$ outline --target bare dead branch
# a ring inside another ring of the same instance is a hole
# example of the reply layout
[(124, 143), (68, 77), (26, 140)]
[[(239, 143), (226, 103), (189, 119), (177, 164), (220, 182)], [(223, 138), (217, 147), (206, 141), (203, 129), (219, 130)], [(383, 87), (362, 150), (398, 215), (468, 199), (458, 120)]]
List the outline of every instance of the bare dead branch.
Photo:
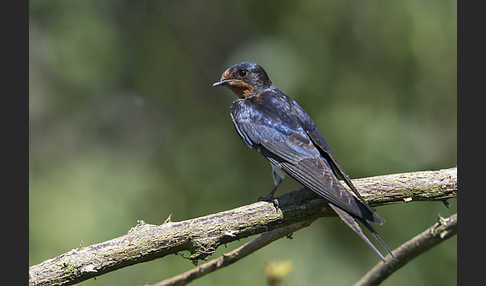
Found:
[(376, 265), (357, 282), (354, 286), (370, 286), (379, 284), (393, 273), (402, 267), (414, 258), (440, 243), (451, 237), (457, 233), (457, 213), (445, 219), (440, 217), (439, 221), (424, 231), (402, 245), (393, 251), (395, 258), (391, 258), (390, 254), (386, 258), (386, 262), (381, 262)]
[[(279, 208), (268, 202), (258, 202), (234, 209), (180, 222), (169, 221), (161, 225), (155, 225), (140, 223), (124, 235), (105, 242), (75, 249), (33, 266), (29, 267), (29, 285), (72, 285), (117, 269), (184, 251), (190, 251), (190, 260), (197, 261), (211, 255), (220, 245), (253, 235), (284, 227), (299, 222), (311, 220), (319, 217), (336, 215), (326, 207), (326, 202), (308, 190), (303, 189), (284, 194), (278, 198)], [(435, 171), (427, 171), (388, 175), (353, 180), (353, 182), (367, 202), (373, 206), (395, 203), (423, 200), (423, 201), (442, 200), (455, 197), (457, 192), (457, 168), (452, 168)]]

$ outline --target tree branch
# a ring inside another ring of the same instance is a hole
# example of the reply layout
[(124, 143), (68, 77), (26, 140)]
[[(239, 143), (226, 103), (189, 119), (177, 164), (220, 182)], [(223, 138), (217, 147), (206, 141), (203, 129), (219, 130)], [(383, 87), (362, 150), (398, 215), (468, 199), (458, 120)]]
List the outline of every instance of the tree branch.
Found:
[[(334, 216), (334, 212), (326, 207), (326, 202), (307, 189), (285, 193), (278, 198), (280, 208), (276, 209), (272, 203), (258, 202), (231, 210), (179, 222), (169, 222), (159, 225), (140, 223), (123, 236), (104, 242), (84, 247), (77, 248), (36, 265), (29, 267), (29, 285), (71, 285), (123, 267), (151, 260), (182, 251), (190, 251), (190, 260), (197, 261), (210, 255), (221, 245), (256, 234), (273, 230), (299, 222), (311, 220), (323, 216)], [(443, 200), (455, 197), (457, 192), (457, 168), (452, 168), (435, 171), (426, 171), (380, 176), (353, 180), (353, 182), (367, 202), (372, 206), (419, 200)]]
[(232, 264), (237, 261), (262, 248), (274, 241), (289, 235), (302, 228), (309, 226), (314, 221), (312, 220), (295, 223), (291, 225), (263, 233), (262, 235), (255, 239), (242, 245), (238, 248), (188, 271), (171, 278), (152, 285), (153, 286), (182, 286), (194, 280), (212, 272)]
[(389, 254), (386, 258), (386, 262), (381, 262), (374, 267), (359, 280), (354, 286), (370, 286), (379, 284), (397, 270), (409, 262), (409, 261), (423, 253), (429, 249), (453, 236), (457, 233), (457, 214), (454, 214), (447, 219), (440, 218), (438, 222), (402, 245), (393, 251), (395, 258), (392, 259)]

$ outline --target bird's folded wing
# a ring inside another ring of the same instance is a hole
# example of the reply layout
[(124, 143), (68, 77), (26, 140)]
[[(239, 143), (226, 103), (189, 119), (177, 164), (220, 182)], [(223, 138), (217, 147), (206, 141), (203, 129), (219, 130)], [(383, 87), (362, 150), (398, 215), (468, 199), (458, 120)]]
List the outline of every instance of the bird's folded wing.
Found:
[(353, 195), (351, 195), (340, 183), (331, 172), (328, 167), (321, 163), (319, 158), (316, 159), (308, 158), (300, 161), (296, 164), (289, 163), (284, 161), (280, 163), (281, 168), (294, 178), (305, 186), (336, 206), (348, 212), (353, 215), (367, 219), (370, 218), (371, 213), (365, 210)]
[(362, 203), (373, 215), (371, 221), (380, 224), (384, 224), (384, 219), (382, 218), (375, 212), (370, 208), (364, 199), (357, 190), (351, 180), (338, 163), (330, 151), (324, 139), (315, 126), (312, 130), (306, 130), (306, 132), (309, 136), (310, 139), (316, 147), (320, 150), (321, 154), (333, 168), (335, 172), (341, 176), (348, 186), (356, 195)]
[(322, 154), (330, 163), (334, 169), (344, 180), (353, 192), (363, 201), (364, 200), (359, 193), (347, 175), (337, 162), (330, 151), (327, 144), (317, 129), (316, 127), (312, 130), (306, 130), (307, 133), (314, 144), (314, 145), (320, 149)]
[(239, 117), (232, 115), (233, 121), (238, 132), (244, 141), (250, 146), (255, 147), (265, 156), (278, 165), (292, 177), (305, 186), (330, 202), (353, 215), (366, 219), (374, 221), (373, 216), (373, 211), (369, 209), (366, 205), (359, 201), (343, 186), (335, 176), (327, 161), (322, 157), (320, 152), (306, 133), (301, 129), (292, 130), (280, 124), (276, 121), (268, 120), (264, 120), (260, 121), (246, 117)]
[[(349, 187), (364, 204), (366, 204), (365, 200), (361, 196), (348, 176), (337, 162), (333, 156), (329, 148), (327, 143), (310, 117), (295, 100), (291, 100), (292, 109), (295, 113), (302, 124), (303, 127), (310, 140), (313, 142), (314, 146), (320, 150), (321, 154), (326, 160), (330, 165), (335, 174), (341, 176), (346, 183)], [(378, 221), (382, 220), (380, 217)]]

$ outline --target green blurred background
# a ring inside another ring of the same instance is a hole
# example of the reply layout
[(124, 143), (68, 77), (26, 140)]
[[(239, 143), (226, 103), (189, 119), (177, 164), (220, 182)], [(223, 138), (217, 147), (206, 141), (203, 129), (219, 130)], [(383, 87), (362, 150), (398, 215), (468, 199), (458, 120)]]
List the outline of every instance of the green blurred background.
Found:
[[(352, 178), (454, 167), (456, 163), (456, 1), (450, 1), (174, 1), (30, 1), (29, 66), (30, 150), (29, 187), (29, 266), (80, 246), (101, 242), (124, 234), (140, 220), (159, 225), (171, 214), (173, 220), (180, 221), (252, 203), (272, 188), (271, 168), (263, 157), (243, 145), (229, 120), (229, 106), (234, 98), (229, 90), (210, 87), (228, 66), (243, 61), (253, 61), (263, 65), (276, 86), (298, 101), (316, 122), (338, 160)], [(283, 239), (229, 267), (195, 281), (193, 285), (265, 285), (264, 264), (271, 261), (292, 260), (293, 268), (281, 285), (350, 285), (379, 261), (378, 257), (338, 219), (325, 218), (296, 233), (293, 240)], [(447, 216), (457, 211), (454, 199), (449, 210), (441, 202), (416, 202), (381, 207), (377, 210), (388, 222), (377, 228), (391, 248), (395, 248), (436, 221), (438, 215)], [(385, 281), (382, 285), (456, 285), (456, 241), (455, 237), (416, 259)], [(129, 267), (86, 281), (80, 285), (139, 285), (156, 282), (192, 268), (192, 263), (178, 256), (171, 256)], [(278, 195), (300, 186), (288, 178), (279, 189)], [(218, 249), (217, 254), (230, 250), (249, 240), (245, 239)]]

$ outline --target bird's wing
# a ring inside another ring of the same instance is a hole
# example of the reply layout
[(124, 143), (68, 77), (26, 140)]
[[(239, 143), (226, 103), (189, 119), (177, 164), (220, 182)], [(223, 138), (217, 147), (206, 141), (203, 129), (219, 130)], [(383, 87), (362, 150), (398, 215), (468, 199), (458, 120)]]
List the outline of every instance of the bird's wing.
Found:
[(270, 120), (267, 116), (265, 120), (253, 120), (249, 117), (239, 116), (242, 113), (232, 114), (233, 121), (239, 134), (248, 145), (256, 148), (273, 163), (280, 167), (292, 177), (308, 188), (324, 198), (331, 203), (352, 214), (359, 217), (368, 218), (369, 214), (350, 192), (343, 187), (333, 174), (327, 163), (321, 156), (319, 151), (304, 132), (292, 131), (280, 126), (278, 122)]
[(234, 126), (237, 132), (241, 138), (244, 143), (250, 148), (253, 148), (254, 146), (254, 145), (250, 138), (240, 129), (238, 124), (234, 116), (233, 112), (231, 112), (230, 115)]
[(292, 100), (293, 109), (301, 122), (304, 129), (309, 138), (317, 149), (319, 149), (321, 154), (330, 165), (334, 173), (342, 178), (348, 186), (359, 199), (368, 210), (373, 214), (371, 221), (380, 224), (384, 224), (384, 219), (379, 216), (375, 211), (370, 208), (364, 199), (360, 194), (354, 185), (349, 177), (338, 163), (332, 154), (325, 140), (312, 120), (308, 115), (298, 104), (298, 103)]
[(339, 174), (349, 187), (356, 195), (364, 206), (372, 213), (372, 217), (371, 221), (380, 224), (384, 224), (384, 219), (382, 218), (373, 210), (368, 205), (364, 199), (360, 194), (348, 176), (337, 162), (332, 154), (328, 148), (322, 136), (316, 128), (312, 130), (305, 130), (311, 140), (314, 144), (320, 151), (322, 156), (329, 162), (335, 171), (335, 172)]
[[(367, 222), (366, 220), (377, 222), (384, 221), (364, 203), (350, 193), (338, 180), (328, 161), (322, 153), (326, 152), (330, 154), (327, 144), (319, 133), (315, 134), (301, 124), (296, 127), (295, 122), (282, 122), (282, 118), (288, 118), (274, 110), (269, 112), (261, 108), (254, 108), (238, 104), (233, 104), (231, 116), (237, 132), (248, 146), (255, 148), (276, 166), (280, 166), (284, 171), (296, 180), (328, 201), (330, 206), (347, 225), (354, 231), (383, 259), (383, 257), (364, 235), (361, 229), (354, 219), (355, 218), (364, 224), (387, 250), (391, 253), (389, 249), (381, 238)], [(334, 162), (338, 166), (331, 154), (329, 162)]]
[(316, 147), (318, 147), (322, 154), (331, 164), (336, 173), (343, 178), (346, 183), (355, 194), (364, 202), (364, 200), (359, 193), (352, 182), (349, 177), (339, 165), (330, 151), (325, 141), (322, 136), (316, 128), (312, 130), (305, 130)]
[(355, 216), (365, 218), (367, 219), (370, 215), (368, 211), (364, 209), (357, 199), (348, 192), (335, 177), (329, 168), (324, 164), (320, 158), (305, 158), (294, 164), (287, 162), (280, 162), (281, 168), (298, 181), (308, 188), (327, 200), (334, 205)]

